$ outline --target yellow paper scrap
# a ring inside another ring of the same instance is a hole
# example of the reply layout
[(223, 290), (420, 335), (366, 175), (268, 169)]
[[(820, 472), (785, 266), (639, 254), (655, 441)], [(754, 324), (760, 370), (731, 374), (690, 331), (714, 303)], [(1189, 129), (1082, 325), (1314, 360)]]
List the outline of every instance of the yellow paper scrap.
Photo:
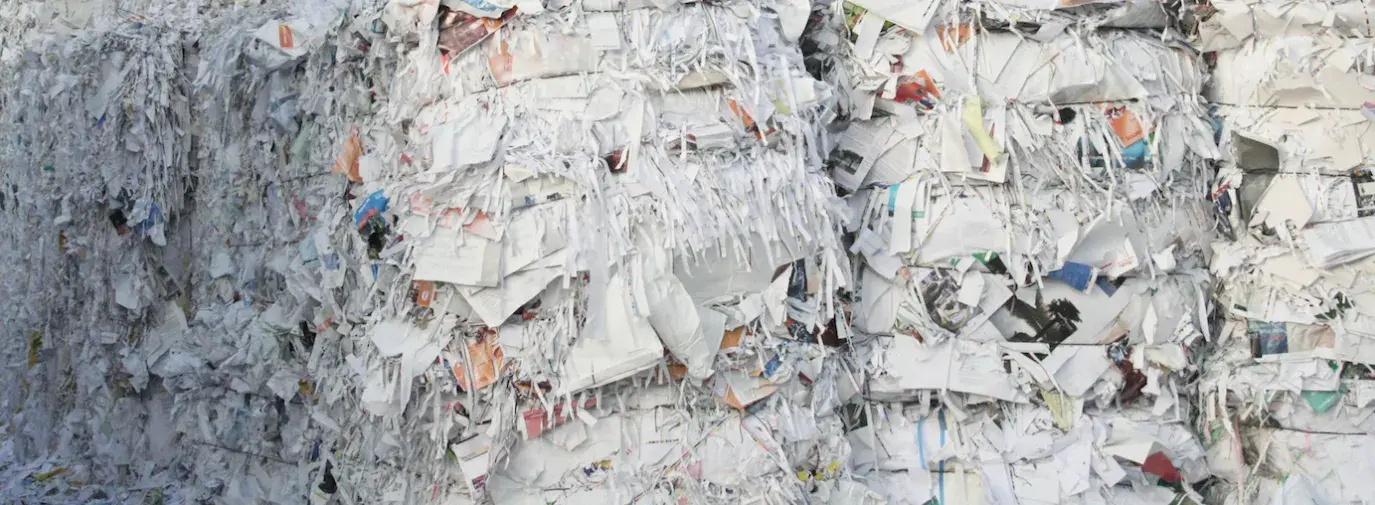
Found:
[(1073, 428), (1074, 419), (1077, 415), (1074, 399), (1062, 393), (1046, 390), (1042, 390), (1041, 395), (1052, 415), (1055, 423), (1057, 427), (1064, 431), (1068, 431)]
[(996, 164), (1000, 162), (1004, 152), (984, 127), (981, 99), (974, 97), (969, 97), (964, 103), (962, 115), (962, 120), (972, 136), (980, 150), (989, 161)]

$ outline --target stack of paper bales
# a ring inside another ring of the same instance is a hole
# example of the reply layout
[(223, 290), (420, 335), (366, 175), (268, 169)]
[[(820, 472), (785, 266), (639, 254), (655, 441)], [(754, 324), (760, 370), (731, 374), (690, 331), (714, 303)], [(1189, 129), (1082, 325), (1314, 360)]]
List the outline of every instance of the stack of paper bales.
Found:
[(856, 337), (846, 366), (857, 393), (850, 406), (858, 421), (848, 425), (855, 472), (869, 475), (894, 502), (987, 503), (1171, 503), (1209, 475), (1203, 448), (1191, 431), (1191, 377), (1197, 370), (1196, 350), (1208, 337), (1209, 276), (1205, 266), (1215, 217), (1206, 198), (1211, 159), (1218, 157), (1214, 125), (1200, 96), (1206, 78), (1200, 58), (1166, 25), (1164, 16), (1135, 30), (1106, 28), (1127, 8), (1163, 9), (1154, 2), (1076, 7), (1022, 5), (1009, 11), (992, 2), (903, 3), (854, 1), (836, 7), (849, 29), (840, 43), (848, 57), (833, 63), (828, 75), (844, 88), (849, 124), (830, 160), (837, 186), (849, 195), (848, 243), (857, 268), (850, 315)]
[(1216, 55), (1215, 79), (1209, 94), (1221, 107), (1224, 157), (1211, 192), (1226, 233), (1212, 245), (1211, 271), (1220, 282), (1218, 308), (1226, 320), (1200, 386), (1204, 396), (1200, 429), (1208, 437), (1210, 466), (1225, 485), (1218, 488), (1218, 503), (1355, 503), (1375, 500), (1362, 448), (1371, 443), (1372, 390), (1375, 386), (1375, 294), (1371, 287), (1371, 256), (1375, 249), (1375, 179), (1371, 173), (1373, 103), (1375, 99), (1375, 43), (1368, 20), (1375, 12), (1363, 1), (1316, 4), (1229, 1), (1213, 3), (1213, 13), (1200, 27), (1201, 47)]
[(103, 3), (78, 31), (44, 34), (7, 63), (2, 94), (4, 255), (15, 272), (4, 280), (4, 410), (4, 498), (70, 502), (360, 503), (882, 502), (882, 496), (851, 474), (842, 400), (852, 391), (839, 348), (850, 335), (833, 293), (851, 287), (849, 258), (838, 241), (846, 210), (824, 168), (838, 96), (806, 73), (798, 42), (812, 12), (806, 1), (338, 2), (322, 0), (275, 7), (208, 6), (190, 21), (191, 3), (111, 18)]

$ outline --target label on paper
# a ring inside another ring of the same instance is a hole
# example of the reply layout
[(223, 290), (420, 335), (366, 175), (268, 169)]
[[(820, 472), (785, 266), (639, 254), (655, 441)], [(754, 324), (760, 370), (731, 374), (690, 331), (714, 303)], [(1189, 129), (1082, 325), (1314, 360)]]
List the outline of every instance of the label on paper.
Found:
[(1129, 146), (1141, 141), (1145, 138), (1145, 133), (1138, 118), (1124, 107), (1115, 107), (1107, 110), (1106, 112), (1109, 117), (1111, 126), (1122, 146)]
[(431, 307), (434, 302), (436, 292), (435, 283), (432, 281), (415, 281), (413, 285), (413, 297), (417, 305), (421, 307)]
[(279, 24), (278, 28), (279, 46), (283, 49), (290, 49), (294, 47), (294, 37), (291, 28), (287, 25), (283, 24)]

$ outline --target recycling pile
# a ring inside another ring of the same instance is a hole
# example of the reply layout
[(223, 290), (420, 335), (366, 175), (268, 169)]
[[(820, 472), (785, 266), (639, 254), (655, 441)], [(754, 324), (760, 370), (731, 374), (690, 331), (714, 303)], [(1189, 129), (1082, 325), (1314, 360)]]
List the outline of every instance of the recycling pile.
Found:
[(382, 503), (558, 503), (875, 500), (877, 495), (849, 477), (837, 388), (845, 320), (835, 321), (836, 290), (850, 285), (848, 258), (838, 240), (844, 209), (824, 168), (836, 99), (829, 86), (808, 76), (797, 44), (811, 11), (806, 2), (518, 2), (300, 2), (285, 6), (219, 6), (190, 23), (173, 7), (117, 18), (98, 8), (88, 29), (41, 39), (8, 63), (2, 90), (4, 253), (15, 273), (4, 280), (4, 434), (1, 497), (51, 502)]
[[(362, 407), (375, 418), (409, 420), (408, 435), (429, 439), (397, 447), (432, 465), (451, 459), (468, 494), (504, 503), (709, 502), (728, 499), (800, 502), (807, 491), (796, 484), (796, 471), (825, 468), (834, 449), (823, 447), (823, 433), (839, 431), (833, 398), (811, 393), (827, 373), (825, 348), (816, 337), (830, 326), (834, 290), (844, 281), (845, 257), (836, 240), (840, 208), (823, 165), (819, 126), (828, 121), (829, 88), (805, 74), (796, 44), (809, 10), (747, 2), (656, 7), (584, 2), (579, 9), (491, 12), (500, 22), (476, 20), (461, 12), (438, 12), (438, 41), (400, 52), (394, 99), (382, 116), (402, 123), (391, 130), (401, 152), (374, 151), (366, 133), (359, 135), (362, 157), (346, 150), (335, 167), (354, 182), (352, 211), (342, 221), (316, 228), (315, 250), (322, 259), (335, 252), (364, 260), (353, 284), (350, 302), (372, 299), (369, 315), (325, 330), (355, 340)], [(418, 27), (421, 41), (431, 36), (423, 7), (387, 11), (388, 27)], [(500, 25), (485, 41), (472, 33)], [(345, 254), (348, 243), (368, 246)], [(747, 415), (746, 410), (789, 414)]]
[[(298, 502), (312, 485), (325, 480), (321, 447), (346, 434), (334, 418), (357, 413), (357, 407), (319, 402), (318, 385), (337, 398), (349, 395), (347, 384), (322, 382), (305, 371), (332, 369), (312, 340), (282, 331), (308, 319), (286, 311), (283, 272), (308, 226), (286, 209), (318, 212), (339, 198), (345, 183), (311, 184), (291, 173), (325, 172), (298, 159), (293, 166), (272, 147), (300, 130), (287, 113), (286, 131), (264, 84), (306, 74), (308, 50), (315, 68), (347, 51), (302, 33), (297, 55), (279, 54), (242, 32), (288, 13), (261, 7), (187, 26), (169, 27), (169, 20), (121, 19), (102, 29), (51, 37), (27, 49), (5, 74), (3, 105), (6, 219), (5, 252), (17, 271), (4, 284), (6, 346), (5, 419), (6, 501), (42, 495), (45, 501), (216, 500), (227, 503)], [(220, 75), (204, 64), (216, 60), (243, 75)], [(371, 470), (382, 463), (353, 457)], [(259, 63), (248, 63), (241, 53), (251, 53)], [(235, 83), (216, 90), (213, 81)]]
[[(1184, 496), (1201, 499), (1192, 485), (1209, 477), (1203, 447), (1192, 433), (1192, 375), (1198, 372), (1196, 352), (1208, 338), (1209, 285), (1206, 256), (1214, 222), (1207, 196), (1211, 160), (1218, 156), (1214, 128), (1200, 94), (1207, 78), (1201, 60), (1168, 25), (1160, 4), (1102, 4), (1071, 9), (1032, 5), (1011, 13), (995, 3), (956, 2), (895, 8), (884, 2), (851, 1), (829, 13), (846, 27), (814, 36), (818, 45), (835, 44), (843, 57), (819, 63), (828, 79), (849, 91), (842, 106), (849, 124), (829, 162), (850, 207), (846, 239), (856, 264), (851, 323), (855, 334), (849, 369), (860, 398), (851, 401), (859, 422), (849, 426), (855, 472), (885, 484), (892, 503), (1116, 503), (1169, 503)], [(1154, 22), (1124, 12), (1150, 6), (1163, 14)]]
[(1216, 55), (1215, 81), (1209, 94), (1221, 108), (1223, 161), (1211, 192), (1225, 229), (1212, 246), (1211, 270), (1220, 283), (1218, 309), (1226, 320), (1199, 387), (1203, 395), (1199, 430), (1208, 438), (1210, 466), (1219, 479), (1217, 502), (1241, 504), (1314, 503), (1358, 503), (1375, 501), (1368, 463), (1375, 382), (1375, 298), (1371, 254), (1375, 252), (1375, 179), (1371, 173), (1373, 103), (1375, 99), (1375, 44), (1369, 20), (1375, 14), (1365, 2), (1314, 4), (1227, 1), (1212, 3), (1212, 11), (1200, 26), (1200, 48)]
[[(119, 465), (142, 464), (149, 445), (161, 448), (158, 440), (147, 440), (141, 421), (149, 405), (138, 398), (137, 388), (148, 386), (147, 364), (131, 359), (128, 373), (123, 364), (132, 341), (144, 340), (150, 348), (162, 346), (157, 337), (146, 338), (141, 324), (150, 320), (142, 295), (158, 296), (173, 305), (187, 293), (176, 284), (183, 264), (176, 253), (164, 257), (162, 248), (178, 238), (167, 222), (187, 210), (180, 195), (189, 190), (191, 154), (187, 94), (178, 65), (185, 40), (176, 32), (155, 27), (122, 27), (108, 33), (77, 38), (24, 55), (20, 68), (6, 73), (5, 94), (0, 100), (5, 131), (3, 196), (5, 259), (15, 268), (4, 282), (5, 374), (4, 403), (7, 414), (7, 460), (29, 462), (54, 453), (92, 458), (106, 463), (84, 469), (77, 478), (90, 481), (119, 479)], [(147, 422), (152, 431), (167, 429), (169, 405)], [(108, 54), (100, 61), (82, 61), (62, 54)], [(104, 444), (91, 439), (96, 431), (109, 436)], [(145, 100), (167, 104), (161, 107), (144, 107)]]
[(532, 0), (20, 1), (0, 6), (0, 256), (12, 271), (0, 280), (0, 501), (32, 503), (407, 503), (1252, 504), (1369, 502), (1375, 391), (1375, 176), (1367, 162), (1375, 103), (1375, 37), (1365, 3), (1083, 1)]

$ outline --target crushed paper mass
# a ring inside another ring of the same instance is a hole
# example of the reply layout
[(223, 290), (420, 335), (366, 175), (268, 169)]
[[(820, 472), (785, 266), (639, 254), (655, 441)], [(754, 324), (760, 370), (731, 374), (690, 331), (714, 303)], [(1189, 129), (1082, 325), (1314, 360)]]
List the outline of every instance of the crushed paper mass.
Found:
[(1363, 2), (1090, 0), (323, 0), (281, 1), (18, 0), (0, 5), (0, 103), (0, 253), (15, 270), (1, 281), (0, 500), (9, 503), (441, 504), (652, 503), (1000, 505), (1375, 503), (1358, 453), (1375, 442), (1375, 290), (1362, 283), (1375, 256), (1375, 180), (1367, 153), (1375, 109), (1370, 8)]
[(1199, 24), (1200, 47), (1216, 55), (1215, 83), (1208, 92), (1220, 110), (1222, 158), (1211, 191), (1222, 231), (1212, 245), (1210, 270), (1219, 281), (1216, 309), (1222, 325), (1199, 382), (1199, 431), (1207, 443), (1209, 469), (1219, 480), (1215, 501), (1228, 504), (1362, 503), (1375, 501), (1375, 488), (1361, 474), (1364, 448), (1373, 439), (1368, 427), (1375, 332), (1375, 301), (1368, 286), (1374, 242), (1371, 161), (1367, 139), (1375, 109), (1372, 105), (1371, 6), (1363, 2), (1335, 2), (1323, 5), (1231, 0), (1214, 3), (1214, 11)]
[[(1195, 435), (1194, 378), (1212, 333), (1210, 255), (1218, 217), (1207, 196), (1215, 164), (1222, 158), (1216, 109), (1206, 102), (1207, 65), (1183, 35), (1169, 27), (1113, 25), (1122, 3), (1094, 9), (995, 10), (1010, 3), (961, 2), (916, 25), (879, 2), (847, 2), (837, 27), (813, 35), (816, 44), (833, 48), (812, 65), (844, 91), (840, 106), (848, 122), (827, 162), (849, 210), (844, 232), (855, 264), (856, 287), (850, 291), (851, 355), (843, 358), (851, 383), (850, 418), (888, 425), (850, 430), (852, 472), (891, 503), (1202, 503), (1213, 482), (1202, 438)], [(909, 462), (933, 473), (914, 477)], [(968, 472), (978, 476), (972, 489), (961, 476)]]

